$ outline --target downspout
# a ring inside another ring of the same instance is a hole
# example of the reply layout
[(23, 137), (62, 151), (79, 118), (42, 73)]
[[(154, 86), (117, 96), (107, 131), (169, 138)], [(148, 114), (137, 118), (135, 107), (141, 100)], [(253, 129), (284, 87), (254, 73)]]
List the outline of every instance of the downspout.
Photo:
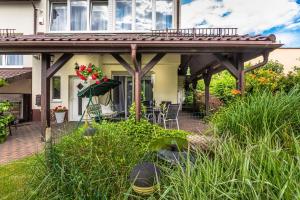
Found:
[(176, 18), (177, 18), (176, 22), (176, 26), (177, 32), (180, 28), (180, 8), (181, 8), (180, 4), (180, 0), (176, 0), (176, 11), (177, 9)]
[(35, 5), (33, 0), (31, 1), (33, 8), (34, 14), (33, 31), (34, 35), (38, 34), (37, 33), (37, 12), (38, 10)]
[(244, 72), (245, 73), (252, 71), (267, 64), (269, 55), (269, 51), (268, 53), (267, 51), (263, 53), (263, 60), (264, 58), (263, 62), (258, 63), (245, 69)]

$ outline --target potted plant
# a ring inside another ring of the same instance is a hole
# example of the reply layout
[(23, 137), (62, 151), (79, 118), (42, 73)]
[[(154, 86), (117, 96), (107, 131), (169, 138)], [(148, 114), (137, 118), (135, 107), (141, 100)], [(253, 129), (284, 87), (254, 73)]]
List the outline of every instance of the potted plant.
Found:
[(54, 110), (56, 122), (59, 124), (64, 122), (65, 116), (67, 110), (66, 107), (61, 106), (57, 106), (57, 108), (56, 106)]

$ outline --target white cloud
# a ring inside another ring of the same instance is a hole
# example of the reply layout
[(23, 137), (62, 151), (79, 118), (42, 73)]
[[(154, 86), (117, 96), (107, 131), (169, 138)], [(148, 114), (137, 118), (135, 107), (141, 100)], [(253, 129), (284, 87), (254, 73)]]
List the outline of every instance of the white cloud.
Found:
[(276, 35), (277, 41), (278, 41), (284, 44), (285, 46), (290, 47), (299, 47), (300, 45), (299, 35), (300, 33), (298, 32), (283, 32), (281, 33), (277, 33)]
[[(293, 22), (296, 16), (300, 16), (300, 5), (294, 1), (288, 0), (225, 0), (221, 1), (209, 0), (195, 0), (190, 3), (182, 5), (182, 27), (193, 27), (198, 25), (200, 27), (235, 27), (239, 28), (239, 33), (242, 34), (254, 32), (255, 33), (260, 33), (273, 27), (284, 25), (282, 26), (293, 27)], [(221, 16), (227, 12), (231, 12), (231, 14), (225, 17)], [(199, 25), (203, 21), (208, 23), (200, 26)]]

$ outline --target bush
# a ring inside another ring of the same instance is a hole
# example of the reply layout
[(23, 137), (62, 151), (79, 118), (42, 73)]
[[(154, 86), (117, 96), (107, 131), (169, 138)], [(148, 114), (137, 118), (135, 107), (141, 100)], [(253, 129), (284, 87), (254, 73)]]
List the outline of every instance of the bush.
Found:
[(256, 138), (262, 137), (267, 133), (277, 133), (277, 136), (284, 140), (284, 133), (289, 134), (290, 131), (300, 136), (300, 90), (296, 88), (291, 91), (292, 92), (286, 93), (282, 92), (274, 94), (269, 91), (261, 92), (256, 93), (241, 99), (235, 102), (227, 107), (222, 109), (219, 113), (214, 116), (213, 122), (220, 134), (229, 133), (241, 142), (247, 142), (247, 137)]
[(243, 148), (237, 143), (235, 139), (228, 137), (221, 141), (214, 151), (214, 156), (210, 157), (203, 153), (198, 153), (196, 163), (193, 165), (187, 162), (185, 170), (181, 167), (174, 169), (165, 168), (166, 177), (164, 181), (162, 190), (163, 196), (159, 199), (172, 199), (176, 200), (191, 199), (251, 199), (299, 199), (300, 191), (299, 184), (300, 178), (299, 174), (300, 166), (300, 162), (298, 158), (300, 153), (299, 137), (294, 137), (291, 132), (291, 138), (290, 149), (285, 149), (278, 145), (268, 145), (271, 143), (270, 138), (273, 133), (264, 133), (265, 136), (255, 144), (248, 144)]
[(59, 144), (52, 145), (47, 149), (46, 158), (47, 161), (43, 168), (38, 169), (33, 182), (33, 187), (37, 188), (31, 198), (46, 199), (123, 199), (130, 191), (130, 184), (128, 181), (128, 176), (132, 168), (141, 161), (150, 159), (148, 152), (149, 144), (157, 138), (162, 137), (173, 136), (186, 138), (187, 133), (182, 131), (172, 130), (165, 130), (157, 126), (156, 127), (144, 120), (137, 124), (132, 119), (117, 123), (104, 122), (101, 124), (92, 124), (96, 129), (96, 133), (94, 136), (87, 138), (83, 136), (84, 128), (78, 130), (70, 135), (63, 138)]
[(8, 124), (13, 120), (13, 116), (11, 114), (7, 113), (11, 107), (11, 104), (8, 102), (0, 102), (0, 143), (4, 142), (6, 139), (8, 135)]

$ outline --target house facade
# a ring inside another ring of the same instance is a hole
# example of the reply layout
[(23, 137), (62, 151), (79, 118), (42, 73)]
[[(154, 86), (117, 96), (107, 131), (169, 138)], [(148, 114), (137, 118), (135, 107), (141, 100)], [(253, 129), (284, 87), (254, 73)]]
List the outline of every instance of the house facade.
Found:
[[(15, 29), (16, 33), (20, 33), (26, 35), (44, 33), (64, 35), (71, 34), (91, 33), (108, 34), (148, 32), (154, 29), (170, 29), (175, 28), (178, 23), (177, 12), (177, 5), (178, 1), (174, 0), (108, 0), (104, 1), (92, 0), (69, 0), (61, 1), (42, 0), (38, 1), (6, 1), (0, 2), (0, 28), (8, 28)], [(82, 82), (75, 75), (75, 63), (86, 65), (90, 63), (103, 67), (104, 74), (109, 78), (117, 79), (122, 82), (122, 87), (117, 88), (114, 92), (113, 99), (114, 104), (118, 104), (118, 107), (126, 112), (133, 101), (134, 92), (133, 87), (133, 80), (131, 76), (110, 54), (100, 53), (74, 55), (51, 79), (50, 98), (51, 110), (60, 104), (68, 108), (68, 119), (71, 121), (78, 121), (88, 100), (86, 99), (78, 99), (77, 94), (78, 90), (77, 85)], [(182, 101), (183, 85), (183, 79), (178, 76), (178, 67), (180, 64), (180, 54), (168, 54), (142, 79), (144, 99), (154, 101), (158, 104), (163, 101), (169, 101), (173, 103), (179, 103)], [(3, 57), (10, 56), (19, 56), (23, 61), (19, 63), (19, 66), (11, 66), (21, 68), (32, 67), (32, 78), (27, 89), (31, 96), (31, 103), (33, 120), (40, 120), (41, 72), (41, 62), (40, 55), (3, 55)], [(25, 84), (24, 79), (0, 89), (0, 93), (5, 93), (8, 89), (14, 93)], [(147, 62), (152, 58), (154, 54), (149, 54), (142, 57), (142, 64)], [(62, 55), (53, 53), (51, 57), (51, 62), (54, 62)], [(130, 55), (124, 55), (125, 59), (130, 62)], [(99, 99), (105, 103), (107, 96)], [(16, 85), (14, 89), (12, 85)]]

